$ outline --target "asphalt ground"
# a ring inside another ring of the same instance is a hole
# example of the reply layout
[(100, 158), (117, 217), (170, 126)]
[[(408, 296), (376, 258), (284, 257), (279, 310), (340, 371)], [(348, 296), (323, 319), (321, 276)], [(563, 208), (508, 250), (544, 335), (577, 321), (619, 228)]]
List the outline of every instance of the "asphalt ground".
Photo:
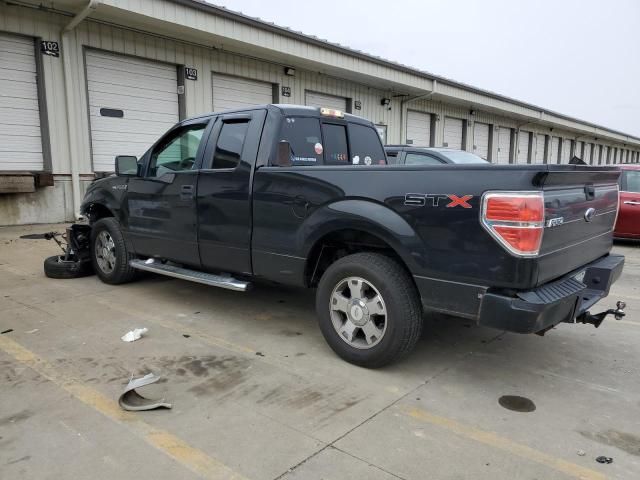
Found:
[[(382, 370), (366, 370), (340, 361), (325, 343), (315, 322), (314, 292), (259, 285), (249, 293), (238, 293), (153, 275), (123, 286), (103, 285), (95, 276), (71, 280), (51, 280), (42, 275), (43, 258), (58, 253), (55, 243), (18, 237), (63, 228), (63, 225), (0, 228), (0, 332), (0, 355), (0, 478), (5, 479), (315, 479), (640, 479), (640, 245), (618, 243), (613, 250), (627, 256), (625, 271), (608, 298), (598, 305), (605, 309), (624, 299), (628, 305), (625, 320), (606, 319), (601, 327), (563, 324), (543, 336), (510, 334), (443, 317), (432, 319), (412, 356)], [(172, 401), (174, 409), (125, 413), (116, 402), (131, 375), (141, 375), (151, 371), (163, 377), (143, 393)], [(536, 410), (524, 412), (503, 407), (499, 399), (510, 394), (527, 398), (533, 405), (505, 404), (509, 408)], [(148, 327), (148, 335), (129, 344), (119, 338), (135, 327)], [(612, 464), (597, 463), (597, 456), (612, 457)]]

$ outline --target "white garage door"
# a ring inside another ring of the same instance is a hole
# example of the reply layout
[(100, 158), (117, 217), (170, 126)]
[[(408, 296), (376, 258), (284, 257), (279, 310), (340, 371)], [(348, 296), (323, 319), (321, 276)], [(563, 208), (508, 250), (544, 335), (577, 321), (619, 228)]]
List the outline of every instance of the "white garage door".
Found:
[(309, 91), (305, 91), (305, 105), (322, 108), (323, 107), (336, 109), (346, 113), (347, 105), (347, 98), (335, 96)]
[(560, 138), (558, 137), (552, 137), (551, 142), (549, 157), (549, 159), (548, 163), (552, 164), (556, 164), (558, 163), (560, 143)]
[(431, 114), (413, 111), (408, 111), (407, 114), (406, 139), (406, 143), (417, 146), (430, 146), (431, 122)]
[(583, 157), (583, 161), (589, 164), (592, 163), (592, 144), (588, 143), (585, 143), (585, 145)]
[(489, 156), (489, 126), (490, 125), (478, 122), (474, 122), (474, 138), (473, 143), (474, 153), (479, 156), (487, 160)]
[(34, 44), (32, 39), (12, 35), (0, 34), (0, 170), (12, 170), (39, 171), (43, 169), (43, 160), (35, 61)]
[(536, 134), (535, 150), (534, 163), (540, 164), (544, 163), (544, 152), (546, 137), (544, 134)]
[(273, 103), (273, 84), (249, 79), (212, 73), (212, 87), (213, 109), (215, 111), (242, 108), (257, 105)]
[(567, 164), (568, 164), (570, 160), (571, 140), (569, 139), (563, 138), (562, 140), (561, 155), (561, 159), (560, 163)]
[(457, 149), (462, 149), (463, 133), (463, 120), (455, 118), (449, 117), (445, 117), (444, 124), (444, 135), (443, 146), (445, 147)]
[(517, 163), (522, 163), (526, 164), (529, 160), (529, 150), (530, 136), (530, 132), (520, 130), (518, 136), (518, 144)]
[(499, 127), (498, 134), (498, 144), (497, 163), (504, 164), (508, 164), (510, 159), (511, 139), (511, 129), (506, 127)]
[(164, 133), (178, 121), (177, 72), (176, 66), (120, 55), (90, 50), (86, 54), (87, 81), (90, 118), (93, 165), (95, 171), (114, 171), (114, 156), (119, 155), (141, 155)]

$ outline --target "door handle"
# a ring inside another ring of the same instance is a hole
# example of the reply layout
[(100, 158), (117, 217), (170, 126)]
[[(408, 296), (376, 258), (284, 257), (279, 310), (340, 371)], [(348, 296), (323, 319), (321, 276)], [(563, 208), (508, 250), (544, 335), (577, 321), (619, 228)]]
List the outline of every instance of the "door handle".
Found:
[(625, 204), (632, 205), (640, 205), (640, 201), (624, 201), (623, 203)]
[(193, 196), (195, 189), (193, 185), (182, 185), (181, 187), (180, 196), (181, 200), (188, 200), (193, 198)]

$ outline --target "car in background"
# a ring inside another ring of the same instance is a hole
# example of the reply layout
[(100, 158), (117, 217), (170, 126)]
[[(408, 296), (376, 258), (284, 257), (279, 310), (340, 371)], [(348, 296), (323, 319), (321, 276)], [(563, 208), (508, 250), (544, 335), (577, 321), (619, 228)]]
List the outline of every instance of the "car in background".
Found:
[(621, 165), (622, 174), (619, 181), (620, 187), (620, 192), (619, 211), (614, 231), (614, 238), (636, 239), (640, 239), (640, 165)]
[(431, 165), (454, 164), (490, 164), (488, 161), (472, 153), (461, 150), (448, 148), (420, 147), (409, 145), (386, 145), (385, 149), (388, 164), (413, 165)]

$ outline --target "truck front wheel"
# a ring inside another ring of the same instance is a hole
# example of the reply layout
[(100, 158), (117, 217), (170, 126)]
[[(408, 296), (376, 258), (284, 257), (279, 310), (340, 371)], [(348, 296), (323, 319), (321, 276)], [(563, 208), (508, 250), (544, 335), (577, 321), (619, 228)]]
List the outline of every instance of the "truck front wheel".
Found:
[(110, 284), (119, 284), (128, 282), (134, 279), (136, 275), (136, 270), (129, 265), (129, 261), (135, 257), (129, 250), (120, 228), (118, 221), (114, 218), (108, 217), (98, 221), (93, 225), (91, 233), (91, 257), (94, 269), (99, 278), (104, 282)]
[(364, 252), (346, 256), (333, 263), (324, 273), (319, 283), (316, 295), (316, 309), (320, 328), (328, 344), (339, 356), (350, 363), (369, 368), (378, 368), (397, 360), (411, 351), (420, 337), (423, 324), (421, 302), (415, 286), (408, 272), (396, 261), (384, 255)]

